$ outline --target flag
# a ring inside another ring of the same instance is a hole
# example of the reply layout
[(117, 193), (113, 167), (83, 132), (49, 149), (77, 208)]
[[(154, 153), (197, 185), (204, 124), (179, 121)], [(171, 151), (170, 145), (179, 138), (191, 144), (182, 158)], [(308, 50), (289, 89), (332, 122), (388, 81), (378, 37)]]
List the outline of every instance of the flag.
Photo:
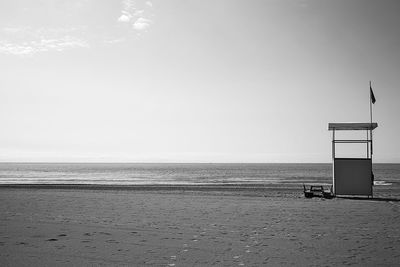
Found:
[(373, 91), (371, 85), (370, 88), (370, 98), (372, 103), (374, 104), (376, 101)]

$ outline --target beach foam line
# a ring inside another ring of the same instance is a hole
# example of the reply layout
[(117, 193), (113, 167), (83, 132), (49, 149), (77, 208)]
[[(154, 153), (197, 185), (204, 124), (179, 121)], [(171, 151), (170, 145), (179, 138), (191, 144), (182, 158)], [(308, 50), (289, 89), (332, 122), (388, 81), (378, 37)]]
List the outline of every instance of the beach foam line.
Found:
[(392, 183), (389, 183), (385, 181), (374, 181), (374, 185), (381, 186), (385, 186), (392, 185)]

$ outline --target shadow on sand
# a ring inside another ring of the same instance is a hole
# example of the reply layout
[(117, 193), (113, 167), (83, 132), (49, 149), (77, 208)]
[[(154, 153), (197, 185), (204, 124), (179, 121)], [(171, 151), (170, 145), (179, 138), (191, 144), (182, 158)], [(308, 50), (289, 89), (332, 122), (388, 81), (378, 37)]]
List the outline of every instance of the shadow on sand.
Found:
[(400, 198), (392, 198), (376, 197), (369, 198), (367, 197), (346, 196), (337, 196), (336, 198), (344, 199), (357, 200), (375, 201), (393, 202), (400, 202)]

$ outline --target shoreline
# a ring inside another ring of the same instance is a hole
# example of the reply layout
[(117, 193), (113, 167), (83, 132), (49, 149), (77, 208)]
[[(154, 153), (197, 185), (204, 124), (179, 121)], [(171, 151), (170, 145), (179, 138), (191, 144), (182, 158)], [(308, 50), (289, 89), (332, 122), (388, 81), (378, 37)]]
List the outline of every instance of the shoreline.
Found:
[(302, 186), (263, 185), (251, 184), (219, 184), (211, 185), (207, 184), (191, 185), (156, 184), (136, 185), (113, 185), (91, 184), (0, 184), (0, 190), (6, 190), (11, 189), (16, 190), (20, 189), (33, 190), (47, 190), (90, 191), (125, 191), (148, 192), (169, 192), (173, 193), (194, 192), (211, 193), (222, 192), (234, 194), (243, 194), (259, 196), (265, 196), (269, 193), (272, 195), (278, 195), (282, 194), (287, 195), (298, 195), (303, 194)]
[[(194, 185), (158, 184), (132, 185), (119, 185), (89, 184), (0, 184), (0, 191), (6, 192), (7, 190), (42, 191), (74, 191), (111, 192), (134, 192), (162, 194), (181, 194), (218, 195), (225, 196), (230, 195), (234, 196), (273, 197), (299, 199), (304, 197), (303, 189), (302, 185), (294, 184), (285, 185), (281, 184), (271, 184), (267, 185), (253, 184), (198, 184)], [(396, 190), (385, 187), (375, 187), (373, 197), (358, 195), (347, 195), (335, 196), (335, 198), (342, 199), (364, 200), (371, 201), (385, 201), (400, 202), (400, 193)], [(327, 185), (329, 184), (319, 183), (321, 185)], [(313, 198), (318, 200), (318, 197)]]

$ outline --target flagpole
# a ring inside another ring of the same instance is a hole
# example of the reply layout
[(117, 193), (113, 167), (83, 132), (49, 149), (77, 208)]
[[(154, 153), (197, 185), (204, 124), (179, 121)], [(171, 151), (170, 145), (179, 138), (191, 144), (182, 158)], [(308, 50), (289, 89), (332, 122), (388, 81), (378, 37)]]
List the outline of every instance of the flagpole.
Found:
[(369, 81), (370, 89), (370, 98), (369, 96), (370, 102), (370, 121), (371, 123), (370, 128), (371, 126), (370, 130), (370, 134), (371, 148), (371, 159), (372, 157), (373, 151), (372, 130), (372, 124), (373, 120), (371, 119), (373, 119), (372, 114), (372, 90), (371, 81)]

